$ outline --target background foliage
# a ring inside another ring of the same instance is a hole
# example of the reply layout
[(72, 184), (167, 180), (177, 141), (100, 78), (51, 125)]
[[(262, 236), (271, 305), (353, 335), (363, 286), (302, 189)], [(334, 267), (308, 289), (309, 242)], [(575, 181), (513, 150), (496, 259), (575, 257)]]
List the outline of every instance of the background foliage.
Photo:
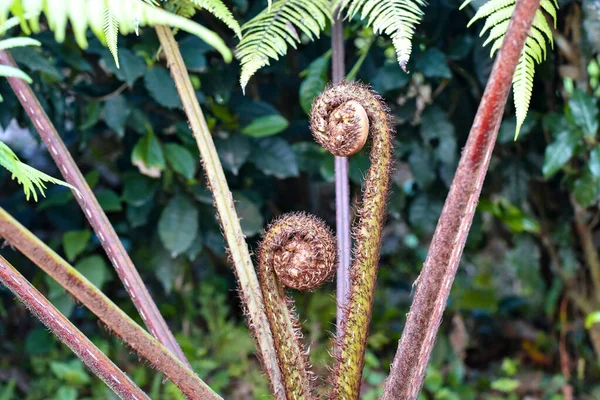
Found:
[[(570, 300), (569, 293), (580, 293), (593, 310), (600, 310), (589, 276), (590, 261), (582, 251), (586, 240), (578, 229), (581, 217), (595, 247), (599, 246), (600, 146), (598, 142), (600, 79), (599, 1), (561, 2), (554, 37), (557, 49), (538, 67), (530, 111), (516, 143), (514, 108), (509, 102), (478, 210), (425, 383), (422, 399), (525, 398), (562, 399), (569, 383), (578, 398), (600, 398), (600, 354), (594, 349), (584, 322), (588, 314)], [(141, 29), (140, 37), (130, 36), (119, 39), (119, 70), (110, 54), (90, 33), (88, 50), (80, 51), (69, 33), (61, 45), (46, 30), (34, 36), (43, 46), (13, 49), (13, 57), (34, 80), (34, 89), (102, 204), (196, 371), (213, 389), (232, 399), (264, 398), (269, 392), (239, 307), (234, 279), (199, 162), (199, 157), (168, 70), (157, 54), (159, 46), (153, 29)], [(377, 398), (394, 353), (410, 303), (412, 285), (418, 274), (493, 61), (478, 34), (483, 22), (466, 29), (475, 9), (458, 10), (459, 2), (435, 0), (427, 6), (423, 23), (416, 29), (408, 75), (398, 65), (391, 40), (377, 36), (356, 19), (346, 22), (346, 47), (348, 70), (362, 58), (357, 78), (372, 85), (387, 100), (397, 123), (396, 160), (365, 372), (364, 399)], [(245, 233), (254, 249), (265, 224), (282, 212), (307, 209), (334, 224), (333, 158), (312, 141), (306, 116), (311, 100), (329, 81), (330, 37), (325, 35), (312, 44), (299, 31), (302, 46), (255, 74), (243, 95), (239, 86), (239, 63), (226, 64), (214, 50), (197, 38), (181, 33), (177, 37), (232, 188)], [(113, 396), (4, 289), (0, 288), (0, 399), (105, 399)], [(38, 203), (25, 201), (23, 192), (4, 170), (0, 170), (0, 204), (57, 250), (131, 315), (136, 313), (68, 189), (53, 185)], [(136, 359), (53, 282), (7, 246), (1, 252), (155, 399), (178, 399), (177, 390)], [(0, 84), (4, 102), (0, 108), (1, 138), (27, 163), (57, 178), (59, 174), (4, 79)], [(311, 294), (294, 294), (317, 374), (326, 373), (330, 334), (334, 329), (334, 283)], [(248, 21), (264, 9), (266, 2), (234, 0), (228, 3), (238, 21)], [(232, 49), (238, 41), (231, 29), (205, 12), (194, 17), (219, 34)], [(365, 150), (350, 160), (351, 178), (355, 202), (368, 159)]]

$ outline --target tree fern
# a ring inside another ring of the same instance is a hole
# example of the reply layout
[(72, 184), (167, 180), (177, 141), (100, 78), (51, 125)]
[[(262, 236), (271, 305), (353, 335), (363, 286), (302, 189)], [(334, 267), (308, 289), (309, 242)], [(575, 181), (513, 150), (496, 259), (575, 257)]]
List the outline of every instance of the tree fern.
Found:
[[(0, 51), (17, 47), (32, 46), (40, 46), (40, 42), (30, 38), (21, 37), (17, 37), (0, 40)], [(0, 64), (0, 77), (15, 77), (31, 83), (31, 78), (24, 72), (17, 68)], [(19, 24), (19, 18), (13, 17), (0, 24), (0, 37), (4, 35), (8, 30)], [(3, 98), (0, 93), (0, 102), (2, 102)]]
[[(516, 124), (515, 141), (526, 116), (531, 99), (536, 62), (540, 63), (546, 58), (546, 43), (549, 42), (553, 48), (553, 39), (551, 30), (543, 13), (539, 9), (536, 14), (513, 78), (513, 88), (517, 122)], [(501, 46), (513, 12), (515, 7), (515, 0), (490, 0), (477, 10), (475, 15), (467, 25), (471, 26), (475, 21), (485, 18), (486, 20), (479, 36), (482, 36), (489, 31), (488, 37), (484, 44), (493, 43), (490, 54), (492, 57)], [(558, 2), (549, 0), (541, 0), (540, 7), (552, 17), (555, 27), (556, 25)], [(460, 6), (461, 10), (473, 0), (467, 0)]]
[(327, 0), (279, 0), (242, 26), (243, 38), (238, 45), (235, 53), (241, 64), (240, 84), (244, 90), (250, 78), (261, 68), (270, 64), (270, 59), (278, 59), (286, 53), (289, 45), (295, 48), (301, 39), (298, 30), (307, 35), (311, 40), (319, 36), (326, 25), (328, 19), (331, 20), (331, 3)]
[(116, 61), (116, 36), (118, 32), (125, 34), (136, 31), (140, 26), (151, 25), (167, 25), (184, 30), (199, 37), (220, 52), (228, 63), (231, 59), (231, 52), (222, 39), (215, 33), (192, 21), (149, 4), (140, 0), (0, 0), (0, 25), (4, 22), (9, 12), (22, 18), (21, 26), (25, 32), (33, 31), (37, 33), (40, 29), (38, 21), (43, 11), (47, 19), (49, 28), (53, 31), (58, 42), (63, 42), (67, 24), (69, 20), (78, 45), (84, 49), (88, 46), (86, 35), (87, 27), (91, 28), (94, 33), (102, 43), (109, 46)]
[(390, 37), (396, 51), (399, 65), (406, 71), (406, 66), (409, 60), (412, 49), (412, 38), (414, 34), (415, 27), (420, 21), (423, 14), (422, 7), (426, 6), (426, 0), (334, 0), (334, 9), (346, 10), (346, 16), (351, 19), (359, 12), (362, 19), (367, 21), (367, 26), (372, 26), (376, 34), (384, 34)]
[(205, 10), (209, 12), (228, 26), (232, 30), (233, 30), (240, 40), (242, 37), (241, 28), (239, 24), (225, 4), (220, 0), (173, 0), (174, 5), (176, 10), (176, 14), (181, 15), (187, 18), (190, 18), (195, 15), (196, 10)]
[(37, 190), (43, 196), (45, 196), (44, 189), (46, 189), (45, 182), (48, 182), (65, 186), (75, 190), (77, 190), (67, 183), (58, 179), (52, 177), (20, 161), (14, 152), (4, 143), (0, 140), (0, 165), (9, 171), (12, 175), (12, 179), (16, 179), (18, 183), (22, 185), (27, 201), (33, 195), (34, 201), (38, 200)]

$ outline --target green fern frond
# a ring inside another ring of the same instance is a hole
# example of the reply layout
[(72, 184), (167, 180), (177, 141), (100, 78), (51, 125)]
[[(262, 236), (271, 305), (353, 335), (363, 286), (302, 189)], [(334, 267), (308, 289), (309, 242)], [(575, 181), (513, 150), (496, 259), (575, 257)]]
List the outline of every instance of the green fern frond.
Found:
[[(33, 46), (40, 46), (41, 44), (39, 41), (25, 37), (17, 37), (0, 40), (0, 50), (4, 50), (18, 47)], [(21, 79), (28, 83), (32, 82), (31, 78), (24, 72), (17, 68), (0, 64), (0, 77), (13, 77)], [(0, 36), (5, 34), (5, 32), (19, 24), (19, 19), (14, 16), (0, 25)], [(0, 102), (2, 102), (3, 98), (0, 93)]]
[(351, 19), (360, 12), (361, 19), (367, 20), (367, 25), (373, 27), (375, 34), (384, 34), (390, 37), (395, 48), (399, 65), (405, 70), (412, 51), (412, 38), (414, 34), (415, 27), (420, 21), (423, 15), (422, 7), (427, 5), (426, 0), (336, 0), (334, 3), (334, 9), (346, 10), (346, 16)]
[(20, 161), (16, 154), (4, 143), (0, 140), (0, 165), (9, 171), (12, 175), (12, 179), (16, 179), (21, 186), (28, 201), (32, 195), (35, 202), (38, 202), (38, 192), (45, 197), (45, 191), (46, 187), (45, 183), (53, 183), (68, 187), (74, 190), (78, 190), (69, 184), (61, 180), (52, 177)]
[(206, 10), (215, 16), (216, 18), (220, 20), (231, 29), (232, 29), (241, 41), (242, 35), (241, 28), (239, 24), (225, 4), (220, 0), (187, 0), (194, 4), (197, 8)]
[(118, 59), (118, 49), (117, 45), (119, 29), (118, 23), (115, 17), (109, 8), (106, 8), (105, 11), (103, 28), (107, 46), (112, 54), (118, 69), (120, 67)]
[[(517, 122), (515, 136), (516, 140), (526, 116), (531, 98), (535, 69), (535, 65), (544, 61), (547, 51), (547, 42), (553, 48), (554, 43), (551, 29), (542, 10), (546, 11), (553, 20), (555, 27), (556, 23), (558, 4), (556, 0), (541, 0), (540, 7), (537, 11), (534, 18), (513, 78), (513, 88)], [(490, 56), (494, 55), (496, 51), (500, 49), (512, 15), (515, 7), (515, 0), (490, 0), (479, 8), (473, 18), (469, 21), (468, 26), (481, 19), (487, 19), (479, 35), (489, 34), (483, 45), (492, 44)], [(460, 7), (461, 9), (470, 4), (472, 0), (466, 0)]]
[[(70, 21), (76, 42), (81, 48), (86, 49), (88, 45), (86, 34), (88, 26), (103, 44), (117, 47), (113, 38), (115, 25), (118, 33), (127, 34), (136, 31), (140, 26), (167, 25), (181, 29), (197, 36), (220, 52), (224, 59), (228, 62), (232, 59), (231, 52), (224, 42), (217, 34), (194, 22), (183, 17), (168, 12), (140, 0), (0, 0), (0, 25), (4, 22), (9, 12), (22, 19), (22, 24), (26, 33), (30, 28), (33, 32), (39, 32), (40, 28), (38, 20), (44, 12), (50, 29), (54, 32), (56, 40), (60, 43), (64, 40), (67, 24)], [(107, 10), (112, 18), (106, 22)], [(109, 23), (109, 31), (104, 30)]]
[(328, 19), (331, 20), (330, 2), (326, 0), (279, 0), (242, 26), (243, 37), (236, 49), (235, 53), (241, 64), (240, 83), (244, 91), (250, 78), (261, 68), (270, 64), (270, 59), (278, 59), (286, 53), (289, 46), (295, 48), (301, 40), (297, 28), (312, 40), (320, 36), (320, 32), (325, 28)]

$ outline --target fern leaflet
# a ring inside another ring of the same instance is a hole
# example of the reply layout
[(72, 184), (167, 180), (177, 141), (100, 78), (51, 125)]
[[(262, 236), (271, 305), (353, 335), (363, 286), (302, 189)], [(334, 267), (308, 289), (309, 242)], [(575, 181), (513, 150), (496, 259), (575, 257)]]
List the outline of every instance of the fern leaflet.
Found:
[(406, 66), (409, 60), (412, 50), (412, 40), (416, 26), (420, 21), (423, 15), (422, 7), (427, 5), (426, 0), (334, 0), (334, 10), (339, 8), (340, 12), (345, 9), (347, 18), (352, 18), (359, 12), (362, 19), (367, 21), (367, 26), (372, 26), (376, 34), (384, 34), (390, 37), (395, 48), (399, 65), (406, 71)]
[(243, 37), (236, 49), (235, 53), (241, 64), (240, 83), (244, 91), (250, 78), (261, 68), (270, 64), (270, 59), (278, 59), (286, 53), (289, 46), (295, 48), (301, 40), (297, 28), (312, 40), (320, 36), (320, 32), (325, 28), (328, 19), (331, 20), (330, 2), (326, 0), (280, 0), (273, 3), (270, 8), (265, 9), (254, 18), (242, 26)]
[[(556, 0), (541, 0), (540, 7), (536, 12), (530, 31), (517, 65), (513, 79), (513, 89), (517, 123), (516, 124), (515, 141), (526, 117), (532, 94), (535, 65), (541, 63), (545, 59), (547, 50), (545, 45), (549, 42), (553, 48), (553, 41), (552, 32), (541, 9), (547, 12), (552, 18), (555, 27), (556, 25), (558, 4)], [(491, 57), (500, 49), (512, 15), (515, 7), (515, 0), (490, 0), (479, 8), (473, 18), (469, 21), (468, 26), (472, 25), (476, 20), (487, 19), (479, 35), (482, 36), (489, 31), (488, 37), (483, 44), (493, 43), (490, 53)], [(460, 6), (461, 10), (473, 0), (467, 0)]]
[(102, 43), (110, 47), (116, 62), (116, 36), (118, 32), (125, 34), (137, 31), (140, 26), (153, 25), (167, 25), (181, 29), (197, 36), (220, 52), (224, 59), (228, 62), (232, 59), (231, 52), (225, 43), (217, 34), (190, 20), (149, 4), (140, 0), (0, 0), (0, 25), (4, 22), (9, 12), (21, 18), (21, 26), (25, 32), (40, 30), (39, 19), (43, 11), (47, 19), (49, 28), (54, 32), (56, 41), (60, 42), (64, 40), (67, 24), (70, 20), (76, 42), (81, 48), (86, 49), (88, 45), (86, 34), (88, 26)]

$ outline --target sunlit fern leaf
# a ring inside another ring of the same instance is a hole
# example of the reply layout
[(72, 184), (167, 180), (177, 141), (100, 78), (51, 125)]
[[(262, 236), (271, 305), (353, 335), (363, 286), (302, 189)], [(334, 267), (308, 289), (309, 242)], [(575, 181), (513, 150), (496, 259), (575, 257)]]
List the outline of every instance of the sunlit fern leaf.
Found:
[(412, 40), (416, 26), (420, 21), (423, 15), (422, 7), (427, 5), (426, 0), (336, 0), (334, 3), (334, 9), (346, 10), (346, 16), (351, 19), (358, 13), (363, 20), (367, 20), (367, 25), (372, 26), (376, 34), (384, 34), (390, 37), (396, 51), (399, 65), (405, 70), (412, 51)]
[(22, 187), (27, 200), (32, 196), (34, 201), (38, 201), (38, 192), (43, 196), (45, 196), (44, 190), (46, 189), (45, 183), (52, 183), (62, 185), (70, 188), (76, 190), (73, 186), (61, 180), (52, 177), (20, 161), (14, 152), (4, 143), (0, 140), (0, 165), (9, 171), (12, 175), (12, 179), (16, 179)]
[(118, 53), (118, 49), (117, 45), (119, 29), (118, 23), (115, 17), (109, 8), (106, 8), (104, 18), (104, 32), (107, 46), (112, 54), (116, 64), (117, 68), (119, 68)]
[(194, 4), (197, 8), (206, 10), (212, 14), (226, 25), (233, 30), (241, 41), (242, 35), (241, 28), (239, 24), (225, 4), (220, 0), (186, 0)]
[[(0, 40), (0, 50), (4, 50), (18, 47), (33, 46), (40, 46), (40, 42), (31, 38), (23, 37), (16, 37)], [(0, 64), (0, 77), (13, 77), (21, 79), (29, 83), (32, 82), (31, 78), (24, 72), (17, 68)], [(19, 24), (19, 19), (14, 16), (0, 25), (0, 36), (5, 34), (11, 28)], [(3, 98), (0, 94), (0, 102), (3, 102)]]
[[(67, 22), (70, 22), (77, 44), (84, 49), (88, 46), (86, 33), (89, 27), (104, 45), (114, 43), (104, 32), (106, 9), (113, 18), (111, 24), (116, 24), (119, 33), (126, 34), (136, 31), (140, 26), (167, 25), (181, 29), (197, 36), (220, 52), (228, 63), (232, 57), (231, 52), (224, 42), (217, 34), (190, 20), (149, 4), (140, 0), (0, 0), (0, 25), (4, 22), (9, 12), (24, 19), (33, 32), (38, 32), (40, 28), (38, 21), (44, 12), (49, 27), (54, 33), (57, 41), (62, 42), (65, 36)], [(111, 35), (115, 31), (110, 29)]]
[[(539, 9), (537, 10), (522, 53), (519, 59), (513, 79), (513, 88), (517, 122), (515, 136), (516, 140), (527, 114), (532, 92), (535, 69), (535, 63), (539, 64), (545, 59), (547, 51), (546, 46), (548, 41), (553, 48), (553, 38), (551, 29), (542, 10), (546, 11), (551, 17), (556, 27), (556, 21), (558, 4), (556, 0), (541, 0)], [(489, 34), (483, 46), (493, 42), (490, 53), (490, 57), (494, 55), (496, 51), (500, 49), (512, 15), (515, 7), (515, 0), (490, 0), (479, 8), (473, 18), (469, 21), (468, 26), (481, 19), (487, 19), (479, 35)], [(470, 4), (472, 0), (466, 0), (460, 7), (461, 9)]]
[(280, 0), (273, 3), (270, 8), (265, 9), (254, 18), (242, 26), (243, 37), (236, 49), (235, 53), (241, 64), (240, 83), (244, 91), (250, 78), (261, 68), (270, 64), (270, 59), (278, 59), (286, 53), (289, 46), (295, 48), (301, 40), (298, 29), (312, 40), (320, 36), (320, 32), (325, 28), (328, 19), (331, 20), (331, 9), (329, 0)]

